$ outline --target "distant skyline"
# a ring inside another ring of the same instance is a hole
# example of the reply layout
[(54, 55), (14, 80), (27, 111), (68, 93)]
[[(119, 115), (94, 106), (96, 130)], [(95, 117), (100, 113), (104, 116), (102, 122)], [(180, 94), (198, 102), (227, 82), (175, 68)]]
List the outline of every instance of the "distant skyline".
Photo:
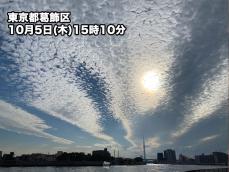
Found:
[[(0, 150), (7, 152), (13, 151), (17, 154), (37, 152), (52, 153), (60, 150), (70, 152), (90, 152), (96, 149), (120, 150), (120, 157), (134, 157), (143, 155), (142, 138), (145, 137), (146, 153), (147, 158), (156, 157), (157, 152), (170, 148), (189, 156), (202, 153), (210, 153), (214, 151), (228, 152), (228, 34), (227, 30), (228, 12), (228, 0), (187, 0), (141, 1), (113, 0), (100, 2), (95, 0), (59, 1), (46, 0), (42, 1), (26, 1), (18, 0), (7, 4), (5, 0), (0, 2)], [(15, 36), (9, 35), (7, 25), (7, 12), (12, 11), (70, 11), (72, 23), (121, 23), (128, 27), (124, 36), (73, 36), (69, 37), (33, 36)]]

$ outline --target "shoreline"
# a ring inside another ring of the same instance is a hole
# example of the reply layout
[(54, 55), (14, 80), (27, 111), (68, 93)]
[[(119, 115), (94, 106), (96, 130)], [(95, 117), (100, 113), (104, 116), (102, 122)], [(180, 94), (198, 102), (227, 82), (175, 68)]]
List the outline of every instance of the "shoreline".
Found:
[[(104, 166), (103, 163), (104, 162), (99, 161), (97, 162), (77, 162), (71, 163), (67, 162), (63, 163), (64, 162), (60, 163), (57, 164), (56, 162), (54, 163), (52, 162), (44, 164), (41, 163), (39, 164), (26, 163), (20, 164), (0, 164), (0, 167), (4, 168), (17, 167), (99, 167), (120, 166), (139, 166), (148, 165), (144, 163), (130, 164), (112, 164), (108, 166)], [(216, 167), (216, 169), (228, 169), (228, 166), (223, 165), (219, 165), (203, 164), (153, 164), (156, 165), (178, 165), (188, 166), (192, 165), (203, 166), (209, 166)], [(195, 170), (193, 171), (187, 171), (190, 172), (195, 172)]]
[[(100, 167), (104, 166), (103, 161), (80, 161), (76, 162), (43, 162), (45, 163), (39, 162), (40, 163), (36, 162), (37, 163), (31, 162), (11, 162), (5, 163), (0, 164), (0, 167), (50, 167), (48, 166), (53, 167), (86, 167), (95, 166)], [(114, 163), (110, 162), (112, 163), (108, 166), (129, 166), (142, 165), (146, 165), (146, 163), (135, 163), (129, 164), (125, 163), (121, 164), (117, 164), (113, 162)]]

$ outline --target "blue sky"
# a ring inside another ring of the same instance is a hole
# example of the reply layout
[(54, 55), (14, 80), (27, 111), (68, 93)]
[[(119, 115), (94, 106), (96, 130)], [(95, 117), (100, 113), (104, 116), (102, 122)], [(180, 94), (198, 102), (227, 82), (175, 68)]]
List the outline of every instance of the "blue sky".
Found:
[[(6, 151), (14, 151), (18, 154), (35, 152), (78, 151), (90, 152), (94, 149), (101, 149), (107, 146), (110, 151), (119, 149), (121, 156), (137, 156), (142, 154), (142, 136), (146, 139), (147, 157), (154, 157), (157, 152), (169, 148), (174, 148), (179, 153), (190, 155), (215, 151), (228, 151), (228, 64), (227, 1), (223, 0), (184, 0), (147, 1), (107, 0), (99, 2), (94, 0), (74, 1), (14, 1), (10, 2), (3, 0), (0, 4), (0, 144), (0, 150)], [(71, 11), (71, 18), (73, 24), (90, 23), (120, 23), (126, 25), (127, 29), (125, 36), (73, 36), (69, 37), (35, 36), (13, 36), (8, 34), (7, 19), (7, 11), (19, 11), (63, 11)], [(158, 88), (150, 91), (145, 88), (144, 77), (148, 72), (152, 72), (158, 77), (159, 83)]]

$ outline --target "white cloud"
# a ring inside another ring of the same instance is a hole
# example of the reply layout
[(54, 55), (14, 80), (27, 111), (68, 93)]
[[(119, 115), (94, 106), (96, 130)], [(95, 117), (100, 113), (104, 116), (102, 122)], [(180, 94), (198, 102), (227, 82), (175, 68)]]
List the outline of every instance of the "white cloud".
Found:
[(73, 143), (72, 141), (62, 138), (53, 135), (46, 132), (44, 131), (47, 129), (52, 128), (46, 124), (43, 120), (32, 114), (25, 111), (18, 107), (12, 105), (4, 101), (0, 100), (0, 128), (21, 134), (31, 135), (39, 137), (46, 138), (54, 142), (62, 144), (69, 144)]
[[(180, 10), (179, 1), (175, 1), (179, 4), (169, 2), (168, 0), (163, 2), (159, 1), (155, 4), (149, 1), (132, 1), (125, 4), (121, 21), (126, 24), (128, 29), (123, 43), (118, 48), (112, 47), (111, 48), (112, 55), (107, 66), (112, 63), (112, 70), (108, 73), (114, 75), (110, 77), (116, 79), (108, 80), (109, 85), (111, 86), (112, 96), (112, 105), (114, 110), (114, 114), (122, 121), (127, 133), (126, 138), (132, 143), (133, 148), (137, 146), (136, 144), (138, 139), (134, 137), (133, 131), (135, 127), (135, 121), (143, 115), (148, 114), (147, 111), (152, 112), (158, 107), (167, 103), (170, 100), (169, 93), (171, 89), (170, 81), (171, 73), (168, 73), (174, 60), (172, 48), (170, 45), (175, 37), (175, 33), (174, 29), (176, 24), (176, 15)], [(160, 89), (156, 92), (150, 93), (146, 90), (144, 88), (142, 84), (142, 78), (144, 73), (150, 71), (154, 71), (160, 76)]]
[[(17, 11), (24, 10), (29, 10), (37, 8), (56, 9), (54, 10), (62, 9), (71, 11), (72, 21), (76, 23), (80, 21), (86, 22), (94, 19), (98, 23), (124, 23), (127, 27), (127, 31), (125, 36), (119, 37), (110, 36), (96, 37), (87, 37), (73, 36), (70, 38), (60, 37), (56, 38), (52, 37), (22, 37), (23, 41), (19, 43), (15, 43), (17, 39), (10, 37), (13, 43), (3, 45), (4, 50), (8, 52), (12, 52), (12, 58), (19, 66), (19, 78), (23, 78), (24, 87), (28, 88), (26, 92), (22, 91), (24, 95), (23, 100), (28, 103), (60, 119), (77, 126), (100, 139), (104, 139), (114, 144), (113, 138), (103, 133), (104, 129), (101, 124), (101, 114), (96, 106), (96, 102), (87, 94), (87, 90), (80, 88), (81, 81), (75, 77), (75, 69), (78, 64), (85, 62), (92, 73), (98, 72), (107, 85), (106, 86), (109, 91), (107, 106), (113, 114), (113, 117), (121, 121), (126, 132), (125, 138), (131, 142), (133, 146), (136, 146), (136, 140), (133, 135), (134, 123), (139, 116), (147, 114), (146, 111), (153, 111), (159, 106), (167, 103), (170, 98), (169, 93), (171, 88), (169, 71), (174, 60), (171, 44), (176, 34), (174, 30), (177, 23), (176, 16), (180, 11), (181, 7), (180, 4), (181, 0), (177, 0), (172, 3), (168, 0), (162, 2), (140, 1), (129, 2), (128, 0), (122, 1), (113, 1), (94, 2), (93, 6), (86, 2), (73, 4), (75, 3), (67, 0), (65, 4), (60, 2), (50, 3), (47, 1), (32, 3), (26, 3), (26, 9), (23, 0), (19, 3), (15, 3), (10, 7)], [(144, 90), (141, 82), (143, 74), (151, 70), (155, 71), (160, 77), (161, 86), (160, 90), (151, 94)], [(88, 12), (93, 14), (88, 20), (87, 16)]]
[(216, 134), (214, 135), (208, 136), (201, 139), (200, 140), (199, 142), (202, 143), (204, 143), (215, 139), (220, 136), (218, 135), (220, 134)]
[(213, 135), (207, 136), (200, 139), (195, 143), (191, 145), (185, 145), (184, 148), (186, 148), (191, 149), (200, 145), (201, 144), (206, 144), (206, 143), (215, 139), (219, 137), (221, 135), (217, 134), (215, 134)]
[(152, 138), (148, 138), (146, 141), (146, 145), (151, 148), (154, 149), (152, 148), (157, 148), (161, 146), (159, 145), (161, 145), (158, 137), (150, 137)]

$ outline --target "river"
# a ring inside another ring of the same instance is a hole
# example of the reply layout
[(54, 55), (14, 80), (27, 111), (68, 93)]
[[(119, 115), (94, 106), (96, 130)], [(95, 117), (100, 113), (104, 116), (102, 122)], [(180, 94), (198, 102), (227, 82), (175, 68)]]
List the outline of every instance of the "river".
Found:
[(173, 165), (151, 164), (153, 165), (135, 166), (121, 166), (101, 167), (16, 167), (4, 168), (0, 168), (0, 172), (184, 172), (188, 170), (200, 169), (204, 169), (217, 168), (217, 166), (208, 166), (188, 165)]

